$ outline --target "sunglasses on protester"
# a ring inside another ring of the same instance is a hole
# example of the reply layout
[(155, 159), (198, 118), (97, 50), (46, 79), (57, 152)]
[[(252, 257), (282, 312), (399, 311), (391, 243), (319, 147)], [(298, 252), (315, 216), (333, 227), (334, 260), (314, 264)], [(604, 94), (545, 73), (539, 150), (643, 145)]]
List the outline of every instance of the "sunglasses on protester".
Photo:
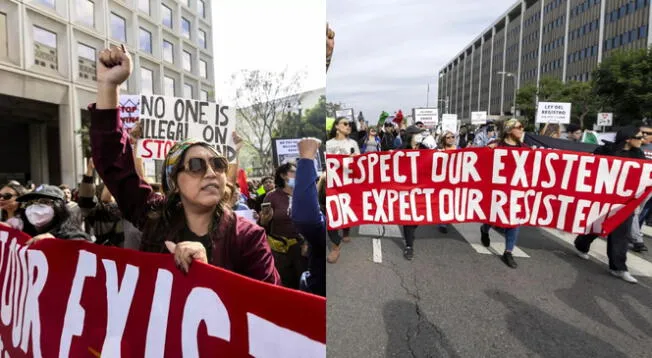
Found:
[(511, 128), (513, 129), (523, 129), (523, 126), (521, 125), (517, 125), (513, 127)]
[(0, 199), (5, 200), (10, 200), (12, 198), (18, 196), (10, 193), (6, 193), (1, 195), (0, 194)]
[(652, 136), (652, 132), (643, 131), (643, 133), (642, 131), (643, 136)]
[(339, 124), (346, 126), (349, 126), (350, 125), (349, 122), (340, 122)]
[(445, 139), (453, 139), (456, 137), (452, 136), (446, 136)]
[(634, 136), (629, 139), (636, 140), (641, 140), (645, 137), (642, 135), (640, 136)]
[(190, 174), (197, 175), (195, 174), (205, 175), (209, 164), (212, 170), (216, 173), (224, 173), (228, 167), (228, 161), (223, 157), (214, 157), (207, 160), (203, 158), (190, 158), (186, 164), (179, 171), (185, 171)]

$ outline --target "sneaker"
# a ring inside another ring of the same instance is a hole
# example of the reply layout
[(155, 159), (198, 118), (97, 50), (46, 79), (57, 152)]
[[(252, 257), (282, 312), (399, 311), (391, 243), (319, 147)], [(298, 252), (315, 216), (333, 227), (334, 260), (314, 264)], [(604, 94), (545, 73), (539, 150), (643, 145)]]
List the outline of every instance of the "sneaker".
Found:
[(634, 251), (639, 253), (643, 252), (647, 252), (648, 250), (644, 243), (634, 243), (632, 249), (631, 247), (632, 251)]
[(413, 258), (413, 248), (410, 246), (406, 246), (404, 250), (404, 255), (405, 259), (410, 260), (414, 259)]
[(512, 253), (510, 252), (504, 252), (504, 253), (502, 256), (502, 261), (508, 266), (512, 268), (517, 268), (518, 265), (517, 264), (513, 257)]
[(327, 262), (332, 264), (336, 263), (340, 255), (340, 245), (332, 245), (331, 250), (327, 257)]
[(489, 247), (490, 245), (490, 240), (489, 233), (487, 232), (482, 231), (482, 228), (481, 231), (481, 241), (483, 246), (485, 247)]
[(576, 250), (577, 256), (583, 259), (588, 260), (590, 259), (590, 255), (587, 253), (583, 252), (576, 248)]
[(610, 270), (610, 273), (614, 276), (622, 279), (627, 282), (632, 283), (634, 284), (638, 282), (636, 278), (635, 278), (627, 271), (620, 271)]
[(447, 226), (440, 226), (438, 229), (440, 233), (445, 234), (449, 233), (448, 232), (448, 230)]

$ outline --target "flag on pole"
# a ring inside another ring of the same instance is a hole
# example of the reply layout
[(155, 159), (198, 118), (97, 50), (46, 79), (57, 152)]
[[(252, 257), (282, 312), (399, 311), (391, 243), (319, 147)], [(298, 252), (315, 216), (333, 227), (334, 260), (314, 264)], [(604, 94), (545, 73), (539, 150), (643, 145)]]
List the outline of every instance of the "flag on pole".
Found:
[(403, 122), (404, 118), (402, 111), (402, 110), (399, 109), (395, 117), (394, 116), (393, 122), (397, 124), (400, 127)]
[(378, 123), (378, 126), (383, 126), (386, 120), (389, 116), (389, 115), (390, 114), (385, 111), (383, 111), (380, 115)]

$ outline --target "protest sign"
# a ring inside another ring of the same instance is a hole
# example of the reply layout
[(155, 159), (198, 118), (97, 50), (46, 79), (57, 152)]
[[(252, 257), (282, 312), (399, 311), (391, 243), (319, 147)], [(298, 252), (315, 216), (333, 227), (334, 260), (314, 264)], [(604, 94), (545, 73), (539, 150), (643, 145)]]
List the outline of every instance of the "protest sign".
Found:
[[(137, 156), (146, 159), (164, 159), (170, 149), (176, 142), (189, 138), (194, 138), (202, 140), (208, 143), (231, 162), (236, 159), (235, 145), (231, 134), (235, 131), (235, 109), (231, 107), (212, 102), (155, 95), (120, 96), (120, 103), (127, 104), (119, 110), (121, 118), (125, 117), (133, 128), (133, 115), (125, 115), (125, 108), (134, 113), (133, 106), (137, 106), (138, 120), (142, 126), (142, 137), (137, 144)], [(129, 128), (126, 123), (124, 127)]]
[(478, 112), (471, 112), (471, 124), (474, 125), (479, 125), (486, 124), (487, 120), (487, 112), (485, 111), (480, 111)]
[(442, 132), (447, 131), (449, 131), (453, 133), (457, 133), (458, 123), (458, 119), (457, 114), (443, 114), (442, 117)]
[[(302, 139), (286, 139), (274, 138), (272, 147), (274, 164), (277, 167), (283, 164), (292, 162), (296, 163), (300, 157), (298, 149), (298, 142)], [(315, 168), (318, 173), (322, 171), (324, 155), (320, 148), (315, 163)]]
[(513, 227), (522, 225), (554, 228), (573, 233), (609, 233), (624, 220), (652, 191), (652, 163), (641, 160), (632, 160), (559, 150), (516, 148), (489, 148), (485, 147), (451, 151), (424, 150), (418, 151), (402, 150), (389, 153), (371, 153), (359, 156), (328, 155), (326, 159), (327, 189), (327, 207), (330, 230), (365, 224), (421, 225), (447, 223), (480, 222), (503, 227)]
[(612, 126), (613, 124), (613, 113), (598, 113), (597, 115), (597, 119), (596, 124), (599, 126)]
[(536, 123), (543, 123), (566, 124), (570, 124), (571, 108), (571, 103), (563, 103), (543, 102), (539, 102), (537, 109)]
[(414, 123), (421, 122), (428, 128), (433, 128), (437, 126), (439, 121), (438, 108), (414, 108), (413, 113)]
[(141, 97), (138, 95), (121, 95), (119, 99), (119, 108), (120, 118), (123, 124), (125, 129), (129, 132), (134, 128), (139, 121), (140, 115), (140, 103)]
[[(177, 268), (171, 255), (152, 254), (91, 244), (86, 242), (44, 239), (28, 248), (24, 244), (29, 238), (25, 233), (3, 227), (0, 231), (0, 287), (2, 291), (0, 306), (0, 354), (5, 357), (184, 357), (326, 357), (325, 299), (257, 281), (211, 266), (194, 262), (186, 276)], [(292, 310), (280, 309), (279, 302)]]

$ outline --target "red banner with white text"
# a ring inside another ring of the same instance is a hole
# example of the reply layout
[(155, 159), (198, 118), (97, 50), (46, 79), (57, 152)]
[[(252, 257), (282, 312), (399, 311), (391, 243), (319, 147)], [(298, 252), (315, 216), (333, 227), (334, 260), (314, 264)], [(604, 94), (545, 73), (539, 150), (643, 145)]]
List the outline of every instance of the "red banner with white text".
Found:
[(327, 174), (327, 209), (329, 217), (329, 229), (345, 228), (365, 224), (423, 225), (445, 223), (482, 222), (502, 227), (530, 226), (549, 227), (572, 233), (609, 233), (627, 218), (652, 192), (652, 163), (645, 160), (633, 160), (558, 150), (518, 148), (489, 148), (485, 147), (451, 151), (427, 150), (404, 150), (388, 152), (376, 152), (358, 156), (328, 155), (326, 160)]
[(30, 237), (16, 230), (1, 228), (0, 233), (0, 356), (5, 357), (298, 357), (326, 357), (326, 306), (323, 298), (259, 282), (209, 265), (194, 263), (186, 276), (177, 269), (171, 255), (141, 253), (136, 251), (101, 246), (83, 242), (52, 239), (41, 240), (28, 248), (24, 244)]

